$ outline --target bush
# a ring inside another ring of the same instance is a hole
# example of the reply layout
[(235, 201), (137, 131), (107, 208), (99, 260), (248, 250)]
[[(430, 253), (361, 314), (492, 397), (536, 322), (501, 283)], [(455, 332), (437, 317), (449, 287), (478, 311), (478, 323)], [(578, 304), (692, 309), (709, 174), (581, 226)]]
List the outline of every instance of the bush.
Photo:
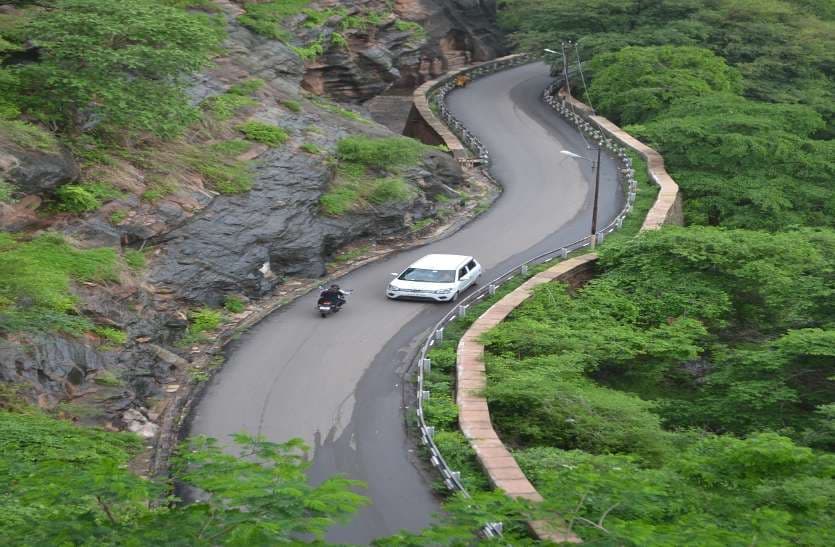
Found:
[(224, 305), (225, 309), (231, 313), (237, 314), (243, 312), (246, 308), (245, 301), (233, 295), (229, 295), (225, 298)]
[(286, 108), (292, 112), (297, 113), (301, 112), (302, 108), (301, 104), (299, 101), (287, 99), (280, 102)]
[(413, 198), (416, 194), (416, 190), (401, 179), (384, 179), (377, 182), (374, 186), (372, 191), (368, 194), (367, 198), (369, 202), (376, 205), (380, 205), (406, 202)]
[(337, 153), (339, 160), (358, 164), (368, 167), (383, 169), (399, 166), (416, 164), (424, 155), (427, 146), (411, 138), (401, 137), (373, 138), (357, 136), (343, 139), (338, 142)]
[(190, 333), (195, 335), (214, 330), (219, 327), (222, 321), (222, 315), (220, 311), (206, 307), (193, 311), (190, 315), (191, 325), (189, 329)]
[(288, 135), (286, 131), (279, 127), (274, 125), (256, 121), (250, 121), (237, 127), (249, 140), (265, 144), (275, 147), (281, 145), (288, 139)]
[(313, 143), (304, 143), (299, 147), (304, 151), (310, 154), (317, 155), (321, 153), (322, 149), (317, 145)]
[(78, 214), (95, 210), (103, 204), (95, 195), (82, 185), (72, 184), (67, 184), (58, 188), (55, 193), (58, 200), (58, 208), (59, 210)]

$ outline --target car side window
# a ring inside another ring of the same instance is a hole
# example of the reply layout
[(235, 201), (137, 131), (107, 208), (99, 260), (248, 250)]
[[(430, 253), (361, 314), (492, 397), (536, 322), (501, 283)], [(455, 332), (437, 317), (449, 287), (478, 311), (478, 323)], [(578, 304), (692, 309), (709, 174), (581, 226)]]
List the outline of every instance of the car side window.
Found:
[(476, 262), (473, 260), (472, 260), (465, 266), (469, 269), (468, 270), (472, 271), (475, 267), (476, 269)]
[(462, 267), (459, 271), (458, 274), (458, 278), (461, 279), (467, 275), (467, 269), (466, 267)]

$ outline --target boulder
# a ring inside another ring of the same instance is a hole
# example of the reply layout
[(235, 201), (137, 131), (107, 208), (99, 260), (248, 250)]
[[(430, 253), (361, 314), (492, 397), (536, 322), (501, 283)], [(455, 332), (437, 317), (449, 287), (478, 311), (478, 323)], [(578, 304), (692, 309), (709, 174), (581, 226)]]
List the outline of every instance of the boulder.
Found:
[(18, 190), (25, 194), (36, 194), (50, 191), (63, 184), (77, 180), (80, 174), (79, 167), (68, 152), (57, 147), (53, 150), (27, 149), (5, 142), (0, 142), (0, 177), (15, 185)]

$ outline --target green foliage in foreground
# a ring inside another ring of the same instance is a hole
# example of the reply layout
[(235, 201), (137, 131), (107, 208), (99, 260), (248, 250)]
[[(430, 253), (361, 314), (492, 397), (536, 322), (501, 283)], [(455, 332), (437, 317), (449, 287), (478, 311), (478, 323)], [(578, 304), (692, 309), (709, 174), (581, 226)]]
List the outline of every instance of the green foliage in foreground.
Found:
[(400, 137), (374, 138), (357, 136), (343, 139), (337, 144), (337, 156), (342, 161), (361, 165), (369, 168), (384, 169), (399, 166), (416, 164), (425, 154), (427, 147), (415, 139)]
[[(571, 522), (586, 540), (655, 545), (747, 543), (825, 545), (835, 515), (831, 492), (835, 485), (835, 455), (814, 450), (835, 451), (835, 381), (830, 374), (835, 363), (835, 285), (835, 235), (830, 231), (800, 231), (778, 234), (705, 228), (667, 228), (603, 246), (600, 261), (603, 273), (572, 296), (559, 284), (544, 284), (504, 322), (486, 334), (488, 383), (486, 392), (494, 423), (504, 440), (519, 448), (521, 462), (547, 500), (547, 506)], [(435, 349), (432, 366), (453, 361)]]
[(40, 120), (56, 124), (71, 133), (78, 132), (92, 111), (107, 126), (151, 132), (161, 136), (175, 135), (196, 119), (196, 111), (189, 106), (182, 88), (180, 76), (200, 69), (218, 48), (224, 36), (220, 22), (203, 13), (188, 12), (156, 0), (125, 0), (117, 2), (103, 2), (96, 0), (57, 0), (49, 9), (37, 11), (21, 30), (21, 35), (39, 48), (39, 62), (17, 64), (3, 71), (11, 71), (12, 78), (0, 78), (0, 84), (6, 83), (3, 94), (12, 98), (22, 111)]
[(165, 495), (165, 485), (140, 478), (126, 467), (141, 445), (134, 435), (112, 433), (77, 427), (30, 410), (14, 412), (0, 410), (0, 488), (3, 492), (0, 503), (4, 518), (0, 520), (0, 543), (8, 545), (86, 545), (94, 538), (97, 545), (164, 545), (273, 544), (297, 541), (302, 534), (321, 540), (330, 525), (343, 521), (365, 502), (365, 498), (349, 490), (362, 485), (339, 477), (331, 478), (314, 487), (308, 483), (306, 448), (298, 439), (280, 445), (243, 434), (234, 436), (241, 458), (226, 454), (213, 439), (199, 438), (188, 440), (174, 459), (174, 473), (177, 479), (208, 494), (208, 500), (185, 505), (149, 504)]
[(50, 234), (39, 236), (30, 241), (18, 240), (7, 234), (0, 234), (0, 331), (35, 330), (59, 330), (79, 335), (93, 327), (89, 321), (75, 313), (76, 299), (69, 290), (72, 281), (94, 281), (115, 280), (118, 269), (116, 252), (108, 248), (79, 250), (66, 243), (60, 236)]
[(835, 455), (814, 452), (774, 433), (759, 433), (742, 440), (727, 436), (694, 437), (661, 467), (647, 468), (626, 455), (594, 455), (579, 451), (567, 451), (554, 448), (532, 448), (516, 452), (517, 461), (547, 500), (545, 505), (571, 522), (575, 531), (592, 544), (664, 546), (675, 545), (826, 545), (835, 532)]
[(238, 21), (255, 32), (262, 35), (279, 40), (286, 41), (291, 38), (291, 34), (285, 26), (285, 21), (289, 18), (302, 13), (305, 8), (310, 4), (310, 0), (274, 0), (266, 2), (255, 2), (247, 1), (244, 5), (245, 13), (238, 17)]

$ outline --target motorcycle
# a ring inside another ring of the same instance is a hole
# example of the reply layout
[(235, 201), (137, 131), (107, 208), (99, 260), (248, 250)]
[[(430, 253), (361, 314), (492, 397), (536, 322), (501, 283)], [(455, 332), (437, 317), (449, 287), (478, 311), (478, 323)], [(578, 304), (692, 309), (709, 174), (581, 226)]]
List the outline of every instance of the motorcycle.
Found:
[[(330, 314), (339, 312), (346, 300), (338, 301), (334, 301), (326, 297), (320, 297), (317, 301), (316, 307), (322, 318), (326, 318)], [(348, 295), (353, 291), (346, 290), (342, 290), (343, 295)], [(320, 286), (320, 291), (325, 291), (326, 287)]]

